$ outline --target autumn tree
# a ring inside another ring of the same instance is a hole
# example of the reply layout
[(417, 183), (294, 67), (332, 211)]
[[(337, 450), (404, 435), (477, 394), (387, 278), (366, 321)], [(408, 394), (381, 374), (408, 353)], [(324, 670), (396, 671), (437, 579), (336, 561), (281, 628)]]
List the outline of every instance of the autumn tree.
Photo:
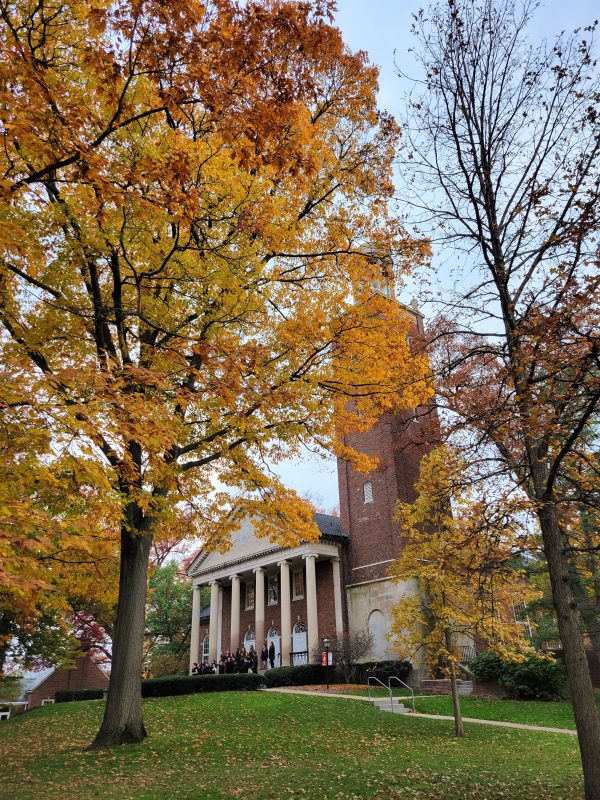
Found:
[(600, 797), (600, 727), (564, 549), (561, 478), (586, 456), (585, 429), (597, 420), (600, 386), (598, 230), (599, 224), (600, 85), (593, 55), (593, 29), (560, 35), (553, 43), (532, 44), (527, 29), (537, 4), (531, 2), (448, 0), (417, 16), (415, 27), (425, 84), (408, 99), (409, 127), (404, 163), (411, 168), (412, 214), (450, 253), (454, 272), (439, 297), (440, 315), (432, 330), (430, 354), (439, 379), (440, 403), (449, 410), (450, 433), (460, 434), (468, 461), (479, 461), (482, 471), (501, 473), (523, 491), (538, 518), (566, 662), (584, 770), (586, 798)]
[(407, 582), (409, 589), (394, 609), (390, 637), (400, 657), (413, 657), (420, 652), (431, 670), (441, 669), (450, 675), (457, 737), (463, 735), (457, 680), (463, 659), (461, 647), (477, 638), (506, 655), (527, 646), (522, 627), (514, 617), (514, 604), (528, 600), (536, 594), (527, 586), (524, 572), (515, 566), (514, 554), (523, 530), (512, 521), (505, 498), (492, 500), (484, 494), (477, 497), (466, 481), (466, 466), (458, 454), (447, 446), (439, 446), (423, 457), (415, 490), (417, 495), (413, 503), (397, 502), (396, 516), (405, 539), (399, 558), (391, 565), (390, 572), (395, 582)]
[[(149, 580), (149, 589), (148, 608), (146, 618), (146, 658), (154, 675), (156, 671), (153, 665), (157, 658), (165, 655), (170, 656), (180, 669), (183, 657), (189, 661), (189, 655), (192, 609), (192, 593), (190, 581), (180, 575), (177, 563), (171, 562), (155, 569)], [(187, 663), (183, 671), (187, 672)]]
[[(118, 563), (114, 521), (109, 522), (110, 493), (101, 493), (87, 481), (85, 460), (78, 462), (67, 453), (52, 458), (50, 437), (42, 419), (32, 416), (30, 408), (0, 409), (0, 675), (11, 661), (23, 667), (71, 664), (90, 644), (90, 625), (83, 636), (82, 618), (90, 618), (90, 612), (111, 619), (116, 601)], [(0, 393), (3, 402), (10, 398), (10, 388), (4, 383)]]
[[(67, 457), (85, 466), (87, 478), (115, 501), (114, 521), (120, 530), (120, 572), (110, 688), (96, 747), (141, 740), (145, 736), (140, 691), (149, 550), (154, 540), (182, 527), (182, 518), (202, 529), (206, 547), (225, 549), (239, 514), (257, 513), (258, 533), (286, 544), (318, 536), (309, 506), (276, 480), (268, 465), (306, 445), (321, 450), (334, 447), (334, 429), (368, 428), (382, 411), (419, 406), (430, 394), (426, 358), (411, 355), (405, 337), (410, 324), (401, 308), (370, 288), (386, 268), (388, 280), (419, 264), (427, 254), (387, 213), (398, 126), (375, 107), (377, 73), (362, 53), (350, 53), (328, 20), (328, 3), (246, 2), (67, 2), (57, 6), (1, 1), (0, 81), (2, 192), (0, 279), (1, 344), (7, 414), (33, 421), (23, 432), (25, 442), (40, 429), (49, 439), (52, 457)], [(365, 469), (372, 463), (338, 444), (337, 452)], [(365, 258), (364, 241), (387, 259)]]

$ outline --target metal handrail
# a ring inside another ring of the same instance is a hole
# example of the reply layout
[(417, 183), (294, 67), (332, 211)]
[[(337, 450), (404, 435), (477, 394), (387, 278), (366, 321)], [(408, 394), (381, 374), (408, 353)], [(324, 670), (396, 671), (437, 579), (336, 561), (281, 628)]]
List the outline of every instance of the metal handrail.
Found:
[(416, 713), (414, 691), (411, 687), (396, 676), (390, 676), (388, 679), (388, 686), (391, 692), (391, 681), (396, 680), (411, 692), (412, 700), (413, 713)]
[(369, 701), (371, 698), (371, 688), (370, 681), (373, 680), (380, 684), (382, 687), (388, 691), (390, 702), (390, 708), (393, 713), (393, 695), (392, 691), (390, 687), (385, 685), (384, 683), (374, 676), (369, 676), (367, 680), (368, 688), (368, 695)]

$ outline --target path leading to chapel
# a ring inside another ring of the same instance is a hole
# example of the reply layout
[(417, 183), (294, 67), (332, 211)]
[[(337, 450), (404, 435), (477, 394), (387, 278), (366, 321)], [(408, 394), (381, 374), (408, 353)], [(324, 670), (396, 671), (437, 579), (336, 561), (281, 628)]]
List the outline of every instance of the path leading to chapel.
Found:
[[(538, 732), (564, 734), (577, 736), (576, 730), (541, 726), (518, 723), (463, 717), (463, 722), (499, 727)], [(263, 690), (263, 691), (296, 694), (317, 697), (335, 698), (360, 701), (372, 703), (372, 699), (362, 696), (334, 693), (328, 693), (321, 691), (314, 691), (292, 687), (277, 687)], [(410, 711), (407, 716), (426, 719), (455, 721), (453, 716), (423, 713)], [(411, 698), (403, 697), (394, 699), (404, 701)], [(415, 695), (416, 700), (420, 695)]]

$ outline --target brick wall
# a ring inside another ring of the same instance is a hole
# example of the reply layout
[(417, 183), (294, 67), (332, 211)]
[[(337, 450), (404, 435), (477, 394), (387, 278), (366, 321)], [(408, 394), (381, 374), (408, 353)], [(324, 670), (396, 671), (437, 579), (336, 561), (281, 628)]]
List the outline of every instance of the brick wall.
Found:
[[(415, 497), (414, 484), (418, 476), (420, 460), (440, 438), (437, 415), (431, 407), (420, 407), (414, 414), (386, 414), (368, 431), (349, 435), (344, 438), (344, 443), (362, 452), (380, 457), (380, 467), (367, 475), (354, 471), (347, 462), (338, 459), (338, 479), (342, 528), (350, 538), (349, 553), (343, 564), (345, 585), (383, 578), (387, 575), (391, 561), (397, 557), (402, 545), (399, 526), (392, 520), (397, 500), (410, 503)], [(423, 317), (414, 309), (407, 309), (412, 317), (411, 334), (415, 342), (423, 333)], [(364, 484), (371, 482), (374, 502), (364, 503)]]
[(98, 689), (107, 689), (109, 681), (108, 677), (89, 657), (85, 656), (77, 660), (76, 665), (73, 669), (57, 669), (52, 673), (38, 686), (28, 694), (29, 709), (41, 706), (42, 700), (48, 698), (54, 698), (56, 691), (61, 690)]
[(316, 581), (317, 585), (319, 642), (325, 637), (330, 637), (335, 634), (335, 607), (333, 587), (333, 567), (332, 563), (329, 559), (328, 561), (317, 561), (316, 566)]
[[(420, 460), (437, 438), (437, 421), (427, 409), (419, 409), (412, 422), (409, 415), (384, 415), (372, 429), (345, 437), (345, 443), (362, 452), (380, 457), (380, 466), (367, 475), (357, 472), (346, 461), (338, 461), (338, 477), (342, 528), (350, 538), (350, 553), (346, 583), (351, 584), (386, 577), (390, 563), (398, 554), (401, 547), (401, 531), (393, 518), (396, 501), (410, 502), (415, 498), (414, 484), (418, 476)], [(371, 482), (373, 501), (365, 503), (364, 484)]]

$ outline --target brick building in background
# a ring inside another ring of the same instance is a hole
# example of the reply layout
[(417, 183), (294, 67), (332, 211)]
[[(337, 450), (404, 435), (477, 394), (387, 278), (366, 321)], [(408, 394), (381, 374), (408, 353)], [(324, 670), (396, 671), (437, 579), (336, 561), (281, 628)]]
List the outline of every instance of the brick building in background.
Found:
[(44, 699), (54, 699), (56, 691), (63, 690), (99, 689), (104, 690), (108, 688), (109, 679), (108, 674), (101, 669), (89, 655), (84, 655), (77, 659), (74, 666), (70, 669), (57, 667), (51, 668), (35, 673), (31, 673), (23, 681), (23, 694), (22, 699), (28, 703), (28, 710), (39, 707)]
[[(433, 410), (421, 407), (412, 414), (385, 414), (370, 431), (348, 435), (344, 443), (380, 459), (380, 466), (367, 475), (354, 470), (348, 462), (338, 460), (340, 518), (318, 513), (314, 516), (322, 535), (317, 543), (302, 543), (296, 548), (284, 548), (254, 536), (251, 518), (244, 521), (233, 538), (231, 550), (224, 554), (200, 551), (186, 569), (194, 588), (190, 666), (195, 662), (218, 660), (221, 653), (251, 644), (260, 652), (265, 641), (276, 648), (276, 666), (307, 662), (320, 649), (321, 638), (355, 630), (369, 630), (374, 638), (370, 659), (377, 660), (394, 657), (386, 638), (391, 622), (391, 610), (403, 593), (415, 591), (415, 586), (393, 583), (387, 571), (403, 545), (398, 524), (393, 521), (395, 502), (412, 500), (421, 459), (440, 435)], [(210, 623), (201, 622), (200, 588), (211, 585)], [(422, 334), (423, 318), (412, 303), (413, 334)]]

